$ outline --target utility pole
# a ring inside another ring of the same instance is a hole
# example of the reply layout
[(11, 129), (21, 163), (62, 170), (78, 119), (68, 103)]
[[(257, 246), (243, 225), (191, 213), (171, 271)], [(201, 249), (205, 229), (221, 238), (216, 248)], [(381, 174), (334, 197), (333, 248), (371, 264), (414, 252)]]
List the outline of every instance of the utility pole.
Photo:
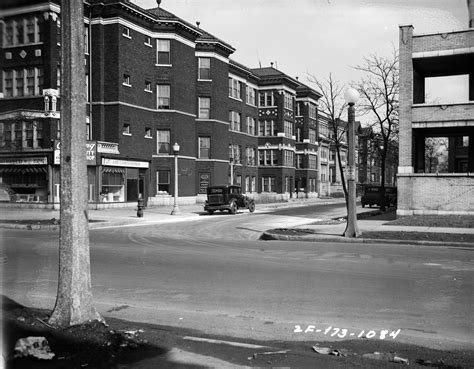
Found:
[(61, 105), (61, 147), (60, 170), (61, 179), (60, 204), (59, 272), (57, 297), (55, 306), (49, 321), (53, 326), (66, 327), (82, 323), (92, 320), (100, 320), (99, 316), (92, 304), (87, 197), (86, 134), (85, 125), (86, 119), (84, 25), (83, 1), (63, 1), (61, 5), (61, 67), (62, 77), (60, 101)]

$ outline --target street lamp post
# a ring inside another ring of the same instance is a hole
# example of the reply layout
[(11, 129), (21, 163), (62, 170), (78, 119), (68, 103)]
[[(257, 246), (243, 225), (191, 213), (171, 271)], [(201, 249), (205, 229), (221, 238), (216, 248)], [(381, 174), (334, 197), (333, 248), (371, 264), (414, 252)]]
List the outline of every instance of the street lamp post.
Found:
[(232, 186), (234, 181), (233, 177), (234, 171), (234, 166), (233, 157), (230, 157), (229, 161), (230, 163), (230, 183)]
[(343, 94), (348, 105), (348, 169), (347, 173), (348, 185), (348, 212), (346, 228), (343, 235), (345, 237), (356, 237), (360, 236), (360, 232), (358, 228), (357, 221), (356, 201), (355, 164), (355, 111), (354, 106), (359, 97), (359, 93), (354, 88), (350, 88)]
[(178, 143), (173, 144), (174, 160), (174, 171), (175, 175), (174, 182), (174, 201), (173, 208), (171, 214), (172, 215), (179, 215), (180, 211), (177, 203), (178, 195), (178, 155), (180, 147)]

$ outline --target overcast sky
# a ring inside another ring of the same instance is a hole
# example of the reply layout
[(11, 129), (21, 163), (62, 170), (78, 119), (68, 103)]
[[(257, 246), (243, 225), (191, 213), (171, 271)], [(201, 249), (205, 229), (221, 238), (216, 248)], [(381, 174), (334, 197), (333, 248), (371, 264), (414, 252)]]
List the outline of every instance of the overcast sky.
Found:
[[(390, 56), (394, 47), (398, 49), (398, 32), (400, 24), (413, 24), (415, 34), (468, 29), (467, 0), (162, 0), (161, 7), (192, 24), (200, 20), (200, 27), (233, 46), (236, 50), (231, 58), (251, 68), (261, 66), (270, 66), (270, 62), (274, 62), (278, 69), (293, 77), (298, 76), (301, 82), (307, 83), (308, 72), (322, 79), (332, 73), (334, 78), (343, 83), (348, 83), (359, 78), (359, 74), (350, 67), (363, 63), (362, 57), (371, 55)], [(146, 9), (156, 7), (156, 0), (133, 0), (136, 4)], [(467, 78), (456, 81), (453, 88), (462, 90), (462, 94), (467, 96)], [(430, 80), (427, 87), (430, 91)]]

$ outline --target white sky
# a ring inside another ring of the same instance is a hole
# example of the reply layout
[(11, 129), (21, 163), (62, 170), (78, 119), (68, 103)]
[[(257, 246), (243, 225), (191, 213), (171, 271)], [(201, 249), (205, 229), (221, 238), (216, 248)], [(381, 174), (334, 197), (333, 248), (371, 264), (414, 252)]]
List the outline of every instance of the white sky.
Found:
[[(230, 58), (251, 68), (259, 67), (259, 61), (262, 66), (270, 66), (270, 62), (275, 62), (274, 66), (283, 72), (293, 77), (298, 76), (301, 82), (308, 83), (307, 78), (309, 72), (319, 78), (326, 78), (331, 72), (334, 78), (344, 84), (359, 79), (359, 74), (351, 67), (363, 63), (363, 57), (375, 54), (382, 56), (390, 56), (394, 47), (398, 50), (398, 30), (400, 24), (412, 24), (416, 34), (468, 29), (467, 0), (162, 0), (160, 7), (191, 23), (201, 22), (200, 27), (234, 47), (236, 51)], [(156, 0), (132, 0), (138, 5), (146, 9), (156, 7)], [(467, 100), (466, 83), (458, 81), (453, 84), (453, 89), (461, 89)], [(439, 99), (432, 91), (428, 91), (431, 99)]]

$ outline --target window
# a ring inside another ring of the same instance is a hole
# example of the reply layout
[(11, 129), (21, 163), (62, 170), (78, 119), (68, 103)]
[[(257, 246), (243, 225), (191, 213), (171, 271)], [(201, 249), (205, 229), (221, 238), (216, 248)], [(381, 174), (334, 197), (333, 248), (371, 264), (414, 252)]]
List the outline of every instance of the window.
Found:
[(170, 131), (168, 130), (157, 130), (157, 153), (160, 154), (169, 154), (170, 150)]
[(229, 97), (232, 97), (237, 99), (241, 99), (241, 86), (239, 81), (231, 77), (229, 77)]
[(303, 155), (299, 154), (297, 154), (296, 157), (296, 168), (299, 169), (303, 168)]
[(169, 193), (170, 189), (170, 171), (157, 171), (157, 193)]
[(12, 147), (16, 149), (25, 148), (43, 148), (43, 127), (42, 122), (36, 121), (21, 121), (23, 122), (7, 123), (0, 123), (0, 147)]
[(158, 39), (157, 42), (157, 64), (162, 65), (167, 65), (171, 64), (170, 57), (170, 40)]
[(3, 87), (4, 97), (39, 96), (37, 95), (42, 95), (43, 80), (41, 68), (27, 68), (23, 69), (12, 69), (3, 71)]
[(199, 158), (204, 159), (209, 159), (210, 157), (210, 137), (199, 137)]
[(84, 28), (84, 38), (85, 54), (89, 54), (89, 27), (86, 25)]
[(147, 36), (145, 38), (145, 45), (152, 47), (150, 46), (152, 46), (151, 41), (151, 37)]
[(246, 132), (251, 135), (255, 135), (256, 119), (252, 117), (248, 116), (247, 117), (247, 123)]
[(145, 127), (145, 135), (144, 137), (148, 138), (152, 138), (151, 128), (147, 127)]
[(284, 131), (285, 137), (287, 137), (291, 138), (293, 135), (293, 123), (290, 121), (285, 120), (284, 123)]
[(229, 146), (229, 158), (232, 159), (233, 159), (234, 164), (241, 164), (241, 145), (231, 144)]
[(131, 87), (130, 80), (130, 75), (128, 74), (123, 74), (123, 85), (130, 87)]
[(294, 165), (294, 152), (289, 150), (284, 150), (284, 166), (293, 167)]
[(127, 27), (123, 27), (122, 34), (124, 36), (128, 38), (131, 38), (130, 33), (130, 29)]
[(297, 102), (296, 105), (296, 111), (295, 115), (298, 116), (302, 116), (303, 108), (303, 103), (301, 102)]
[(249, 148), (246, 148), (246, 152), (247, 166), (256, 166), (256, 149), (251, 147), (247, 147)]
[(158, 109), (170, 109), (170, 85), (157, 85), (157, 93), (158, 105)]
[(145, 81), (145, 88), (144, 90), (148, 92), (152, 92), (152, 85), (150, 81)]
[(125, 135), (131, 135), (131, 129), (130, 124), (127, 123), (123, 125), (122, 134)]
[(313, 119), (317, 119), (317, 106), (315, 104), (309, 103), (309, 117)]
[(208, 97), (199, 97), (198, 100), (198, 110), (199, 108), (198, 114), (198, 118), (203, 119), (209, 119), (210, 117), (210, 98)]
[(259, 150), (259, 165), (262, 166), (276, 166), (277, 164), (277, 150), (266, 149), (264, 150)]
[(41, 37), (39, 23), (39, 18), (35, 16), (31, 16), (31, 17), (12, 19), (5, 22), (4, 35), (3, 43), (4, 47), (30, 44), (37, 43), (41, 42)]
[(275, 122), (272, 120), (267, 120), (263, 121), (259, 121), (259, 136), (275, 136)]
[(316, 131), (313, 129), (309, 129), (309, 139), (310, 143), (316, 143)]
[(284, 92), (284, 107), (287, 109), (293, 110), (293, 95), (285, 91)]
[(275, 192), (276, 190), (276, 185), (275, 187), (276, 180), (275, 182), (275, 177), (262, 177), (262, 192)]
[(251, 105), (256, 106), (256, 89), (249, 86), (246, 86), (246, 103)]
[(274, 98), (273, 91), (268, 91), (264, 92), (260, 92), (259, 95), (259, 106), (262, 107), (266, 107), (275, 106), (274, 102)]
[(241, 114), (237, 112), (233, 111), (229, 111), (229, 115), (230, 129), (232, 131), (236, 131), (240, 132), (241, 130)]
[(308, 165), (309, 169), (317, 169), (317, 156), (315, 155), (309, 155), (308, 158)]
[(198, 78), (202, 80), (209, 80), (211, 79), (210, 70), (210, 58), (199, 58), (198, 61), (199, 66), (198, 67), (199, 69)]
[(296, 142), (302, 142), (301, 128), (296, 128)]

